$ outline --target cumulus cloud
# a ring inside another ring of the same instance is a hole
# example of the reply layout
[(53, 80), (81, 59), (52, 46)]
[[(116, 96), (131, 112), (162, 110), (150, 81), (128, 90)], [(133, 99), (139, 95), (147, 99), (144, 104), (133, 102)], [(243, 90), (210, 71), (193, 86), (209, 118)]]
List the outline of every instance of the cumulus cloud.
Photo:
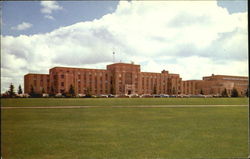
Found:
[(19, 30), (17, 31), (25, 30), (32, 27), (33, 25), (31, 23), (23, 22), (22, 23), (17, 25), (18, 26), (11, 27), (12, 30)]
[(41, 1), (41, 3), (40, 3), (42, 7), (41, 9), (41, 13), (45, 14), (44, 17), (45, 18), (53, 20), (55, 18), (51, 15), (53, 11), (62, 10), (63, 8), (63, 7), (59, 5), (56, 1)]
[(46, 14), (50, 14), (54, 11), (58, 10), (62, 10), (63, 8), (63, 7), (59, 5), (56, 1), (41, 1), (41, 5), (43, 8), (41, 10), (42, 13)]
[(49, 19), (54, 20), (54, 17), (50, 15), (46, 15), (43, 17)]
[[(106, 65), (112, 63), (112, 52), (114, 47), (116, 53), (115, 57), (116, 61), (128, 62), (133, 61), (141, 66), (142, 71), (159, 72), (164, 69), (168, 70), (173, 73), (179, 73), (184, 80), (191, 79), (198, 79), (211, 74), (248, 75), (248, 54), (247, 13), (239, 13), (229, 14), (227, 10), (218, 6), (216, 1), (158, 1), (154, 2), (140, 1), (131, 1), (133, 2), (120, 1), (116, 9), (112, 14), (108, 14), (99, 19), (86, 22), (81, 22), (68, 26), (59, 28), (51, 32), (44, 34), (37, 34), (29, 36), (23, 35), (17, 37), (9, 36), (2, 36), (2, 72), (2, 76), (4, 80), (2, 91), (7, 89), (9, 83), (14, 82), (18, 85), (23, 79), (23, 75), (30, 72), (44, 73), (48, 73), (49, 68), (56, 66), (63, 66), (95, 68), (101, 68), (105, 69)], [(43, 11), (49, 14), (49, 11)]]

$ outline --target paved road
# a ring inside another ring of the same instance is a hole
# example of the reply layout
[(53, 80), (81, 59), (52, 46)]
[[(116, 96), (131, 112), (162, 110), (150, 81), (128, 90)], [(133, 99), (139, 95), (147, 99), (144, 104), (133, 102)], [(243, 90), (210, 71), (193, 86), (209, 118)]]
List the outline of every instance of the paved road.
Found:
[(174, 108), (178, 107), (182, 108), (187, 107), (231, 107), (235, 106), (240, 107), (246, 107), (249, 105), (138, 105), (134, 106), (37, 106), (21, 107), (23, 106), (17, 107), (1, 107), (1, 109), (63, 109), (86, 108)]

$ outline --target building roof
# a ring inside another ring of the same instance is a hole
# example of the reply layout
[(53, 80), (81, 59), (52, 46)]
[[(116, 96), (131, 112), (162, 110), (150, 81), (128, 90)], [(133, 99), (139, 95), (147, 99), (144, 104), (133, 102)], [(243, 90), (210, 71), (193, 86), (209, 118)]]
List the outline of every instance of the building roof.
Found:
[(75, 69), (88, 70), (99, 70), (106, 71), (106, 69), (102, 69), (88, 68), (83, 68), (69, 67), (65, 67), (57, 66), (52, 68), (49, 70), (54, 69)]
[(32, 73), (28, 73), (24, 76), (33, 75), (50, 75), (48, 74), (44, 74)]
[(118, 62), (120, 63), (115, 63), (107, 65), (107, 66), (116, 65), (130, 65), (141, 66), (139, 64), (129, 63), (124, 63)]

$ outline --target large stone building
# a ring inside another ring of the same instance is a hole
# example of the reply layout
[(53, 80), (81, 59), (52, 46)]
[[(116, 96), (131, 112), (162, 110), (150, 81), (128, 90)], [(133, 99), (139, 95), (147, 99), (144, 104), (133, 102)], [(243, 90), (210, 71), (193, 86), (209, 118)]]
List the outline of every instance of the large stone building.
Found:
[(128, 95), (131, 94), (167, 94), (171, 95), (184, 94), (198, 94), (202, 91), (206, 94), (220, 94), (222, 90), (226, 88), (229, 92), (235, 87), (243, 96), (248, 86), (248, 78), (246, 77), (231, 76), (213, 75), (208, 77), (204, 77), (203, 80), (195, 80), (183, 81), (178, 74), (173, 74), (164, 70), (160, 73), (141, 72), (140, 65), (123, 63), (114, 63), (116, 64), (107, 65), (107, 69), (91, 69), (79, 68), (57, 67), (52, 68), (49, 70), (49, 74), (28, 74), (24, 76), (24, 87), (25, 93), (30, 93), (32, 86), (35, 93), (66, 93), (69, 91), (71, 84), (74, 88), (76, 94), (85, 94), (89, 93), (94, 95), (103, 94)]

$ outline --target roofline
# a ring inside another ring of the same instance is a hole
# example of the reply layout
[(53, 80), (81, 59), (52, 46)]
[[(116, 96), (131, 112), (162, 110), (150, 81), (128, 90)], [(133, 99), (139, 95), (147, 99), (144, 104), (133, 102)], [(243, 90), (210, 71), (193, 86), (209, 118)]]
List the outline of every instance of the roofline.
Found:
[(120, 63), (115, 63), (107, 65), (107, 66), (116, 65), (124, 64), (127, 65), (132, 65), (141, 66), (138, 64), (130, 63), (126, 63), (118, 62)]
[(190, 79), (192, 80), (184, 80), (181, 82), (192, 81), (196, 81), (194, 82), (198, 81), (202, 81), (204, 80), (199, 80), (193, 79), (195, 80)]
[(212, 75), (210, 76), (203, 76), (203, 78), (206, 77), (212, 77), (216, 76), (219, 77), (223, 76), (230, 77), (237, 77), (246, 78), (250, 78), (247, 76), (242, 76), (228, 75)]
[(87, 70), (85, 69), (92, 70), (99, 70), (108, 71), (106, 69), (102, 69), (88, 68), (84, 68), (70, 67), (63, 67), (57, 66), (52, 68), (51, 68), (48, 70), (59, 68), (73, 69), (83, 69)]
[(48, 75), (50, 74), (45, 74), (33, 73), (28, 73), (23, 76), (32, 75)]
[[(149, 73), (152, 74), (150, 73), (155, 74), (165, 74), (161, 72), (140, 72), (143, 73)], [(180, 74), (167, 73), (169, 74), (167, 75), (173, 75), (180, 76)]]

